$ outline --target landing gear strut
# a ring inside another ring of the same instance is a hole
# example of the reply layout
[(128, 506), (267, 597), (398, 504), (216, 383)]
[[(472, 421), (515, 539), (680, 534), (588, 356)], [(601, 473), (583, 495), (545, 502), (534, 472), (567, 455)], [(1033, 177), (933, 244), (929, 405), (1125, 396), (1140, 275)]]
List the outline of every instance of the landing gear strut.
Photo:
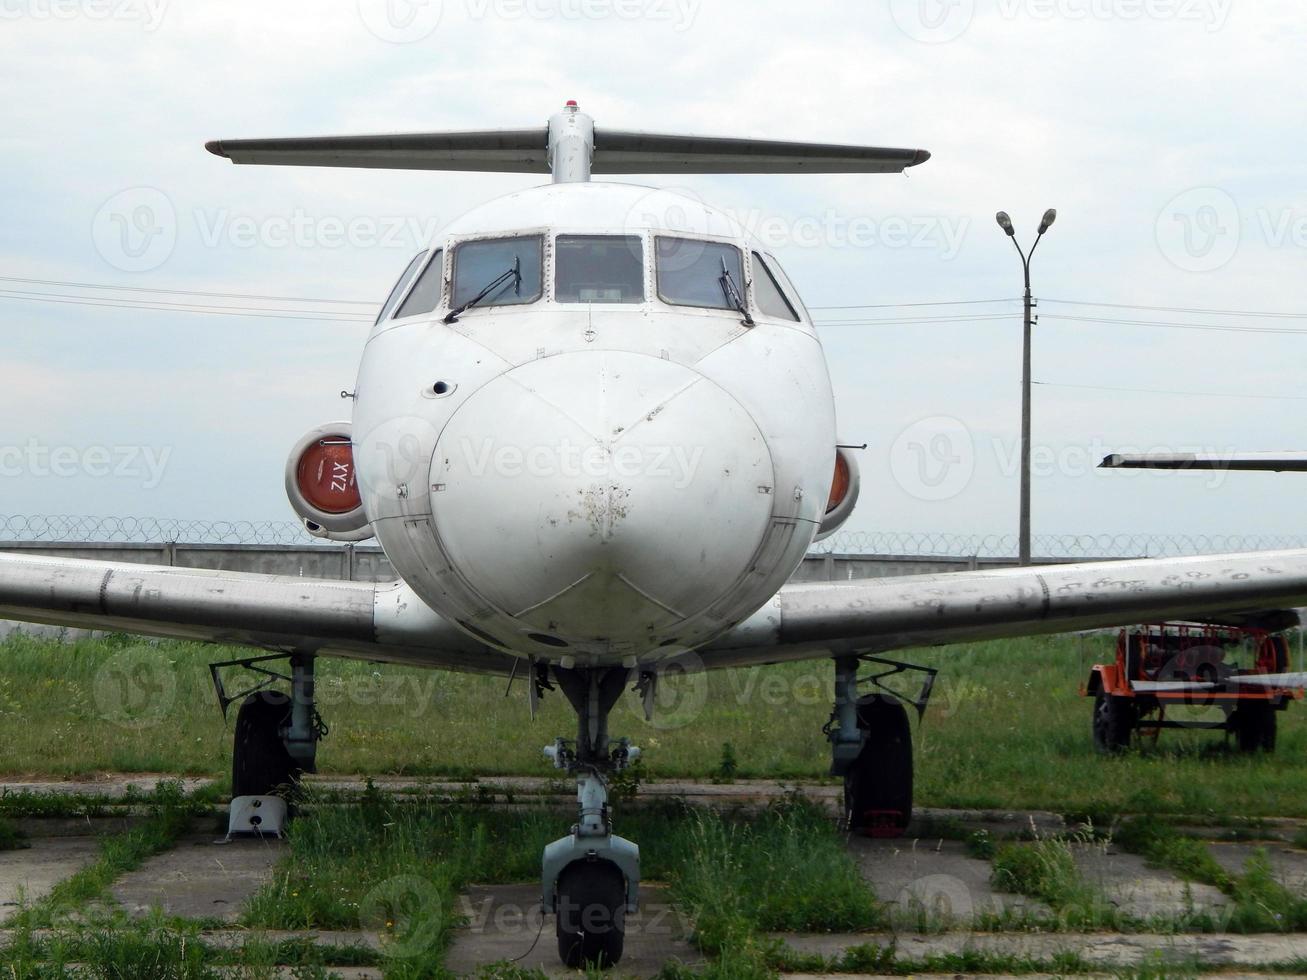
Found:
[(559, 955), (568, 967), (611, 967), (620, 961), (623, 952), (625, 915), (636, 908), (639, 882), (639, 846), (613, 834), (607, 791), (608, 778), (638, 758), (640, 752), (625, 739), (611, 740), (607, 729), (608, 715), (623, 693), (629, 673), (625, 668), (553, 669), (554, 679), (578, 714), (578, 733), (575, 742), (561, 738), (544, 750), (556, 767), (576, 776), (579, 819), (569, 834), (545, 847), (542, 864), (542, 907), (555, 912)]
[[(231, 833), (272, 831), (279, 832), (286, 808), (275, 803), (275, 798), (285, 799), (303, 774), (316, 771), (316, 744), (327, 732), (315, 708), (314, 659), (312, 655), (291, 655), (289, 677), (261, 665), (277, 657), (264, 657), (210, 665), (218, 700), (225, 715), (230, 704), (240, 701), (235, 724), (232, 771)], [(266, 678), (252, 688), (229, 696), (221, 680), (221, 669), (235, 666), (261, 674)], [(290, 696), (270, 688), (277, 679), (289, 682)]]
[[(836, 659), (836, 699), (833, 714), (825, 730), (832, 747), (832, 774), (844, 777), (844, 820), (847, 831), (875, 837), (899, 837), (905, 832), (912, 816), (913, 772), (911, 730), (903, 697), (880, 683), (883, 678), (909, 670), (925, 672), (926, 678), (914, 704), (920, 716), (928, 703), (936, 670), (872, 657), (842, 657)], [(857, 670), (863, 661), (890, 668), (866, 680), (880, 690), (859, 696)]]

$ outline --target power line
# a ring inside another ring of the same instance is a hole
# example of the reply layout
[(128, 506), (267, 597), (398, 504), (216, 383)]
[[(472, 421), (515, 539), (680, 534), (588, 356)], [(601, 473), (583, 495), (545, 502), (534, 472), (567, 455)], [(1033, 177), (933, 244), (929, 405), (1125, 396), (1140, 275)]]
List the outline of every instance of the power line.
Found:
[(1039, 386), (1126, 393), (1137, 393), (1194, 397), (1212, 397), (1242, 399), (1290, 400), (1307, 401), (1307, 396), (1298, 396), (1195, 391), (1123, 387), (1035, 381), (1031, 383)]
[(1011, 314), (973, 314), (969, 315), (930, 317), (874, 318), (854, 319), (829, 319), (813, 320), (814, 324), (822, 326), (856, 326), (901, 325), (923, 323), (951, 323), (994, 320), (1011, 320)]
[(125, 291), (177, 295), (185, 295), (281, 302), (305, 302), (369, 306), (378, 307), (378, 303), (368, 301), (314, 297), (293, 297), (223, 292), (171, 289), (148, 287), (50, 280), (0, 276), (0, 281), (28, 284), (112, 291)]
[(975, 305), (1000, 303), (1019, 302), (1020, 298), (948, 301), (884, 304), (865, 304), (838, 306), (808, 306), (810, 310), (838, 310), (883, 309), (938, 306)]
[(15, 291), (0, 290), (0, 299), (121, 309), (135, 309), (179, 313), (192, 313), (276, 319), (330, 321), (334, 322), (357, 323), (371, 322), (372, 317), (363, 315), (306, 311), (273, 311), (215, 306), (211, 307), (139, 302), (128, 300), (100, 299), (46, 296)]
[(1120, 309), (1141, 310), (1151, 312), (1165, 312), (1210, 315), (1302, 319), (1307, 317), (1307, 313), (1301, 313), (1213, 309), (1136, 305), (1112, 303), (1040, 298), (1039, 302), (1079, 306), (1104, 307)]
[(1175, 329), (1245, 333), (1280, 334), (1307, 334), (1307, 329), (1283, 327), (1264, 327), (1187, 323), (1078, 316), (1066, 314), (1046, 314), (1040, 314), (1040, 320), (1056, 320)]

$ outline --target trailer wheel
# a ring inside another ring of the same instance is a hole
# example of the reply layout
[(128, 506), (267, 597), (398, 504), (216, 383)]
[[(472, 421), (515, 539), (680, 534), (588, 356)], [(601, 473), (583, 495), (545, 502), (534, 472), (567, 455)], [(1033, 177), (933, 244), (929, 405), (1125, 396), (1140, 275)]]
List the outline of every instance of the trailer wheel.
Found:
[(1229, 720), (1230, 728), (1234, 732), (1239, 752), (1252, 753), (1260, 751), (1273, 752), (1275, 748), (1277, 731), (1277, 716), (1271, 701), (1248, 701), (1231, 713)]
[(1118, 753), (1128, 748), (1137, 719), (1137, 709), (1132, 699), (1100, 692), (1096, 697), (1094, 704), (1092, 726), (1094, 744), (1098, 751), (1107, 754)]

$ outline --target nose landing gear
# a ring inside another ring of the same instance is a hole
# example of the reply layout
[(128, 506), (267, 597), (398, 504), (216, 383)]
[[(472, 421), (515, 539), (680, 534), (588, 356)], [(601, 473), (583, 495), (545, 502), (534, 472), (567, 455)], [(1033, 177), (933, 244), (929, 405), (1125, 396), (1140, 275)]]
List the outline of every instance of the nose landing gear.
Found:
[(578, 736), (574, 742), (560, 738), (544, 750), (556, 767), (576, 776), (579, 819), (568, 835), (545, 846), (542, 864), (542, 903), (546, 911), (555, 911), (559, 956), (569, 968), (613, 966), (620, 961), (624, 949), (625, 915), (636, 908), (639, 883), (639, 849), (636, 844), (613, 834), (607, 788), (609, 778), (637, 759), (640, 752), (625, 739), (610, 740), (607, 729), (608, 715), (623, 692), (629, 674), (625, 668), (553, 669), (554, 678), (578, 715)]

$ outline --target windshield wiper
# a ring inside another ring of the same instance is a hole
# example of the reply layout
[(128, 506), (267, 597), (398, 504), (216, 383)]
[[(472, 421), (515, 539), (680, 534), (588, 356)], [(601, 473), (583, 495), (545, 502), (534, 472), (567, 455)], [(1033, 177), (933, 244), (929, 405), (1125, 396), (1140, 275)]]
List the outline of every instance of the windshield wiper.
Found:
[(476, 296), (459, 306), (451, 310), (442, 320), (446, 325), (457, 321), (460, 315), (478, 304), (497, 289), (504, 285), (511, 279), (514, 284), (514, 292), (519, 295), (522, 278), (520, 270), (520, 257), (515, 257), (514, 265), (498, 276), (484, 287)]
[(756, 325), (750, 314), (739, 290), (735, 284), (723, 256), (721, 262), (722, 273), (718, 280), (726, 300), (731, 306), (741, 314), (743, 318), (742, 323), (747, 326), (752, 327)]

